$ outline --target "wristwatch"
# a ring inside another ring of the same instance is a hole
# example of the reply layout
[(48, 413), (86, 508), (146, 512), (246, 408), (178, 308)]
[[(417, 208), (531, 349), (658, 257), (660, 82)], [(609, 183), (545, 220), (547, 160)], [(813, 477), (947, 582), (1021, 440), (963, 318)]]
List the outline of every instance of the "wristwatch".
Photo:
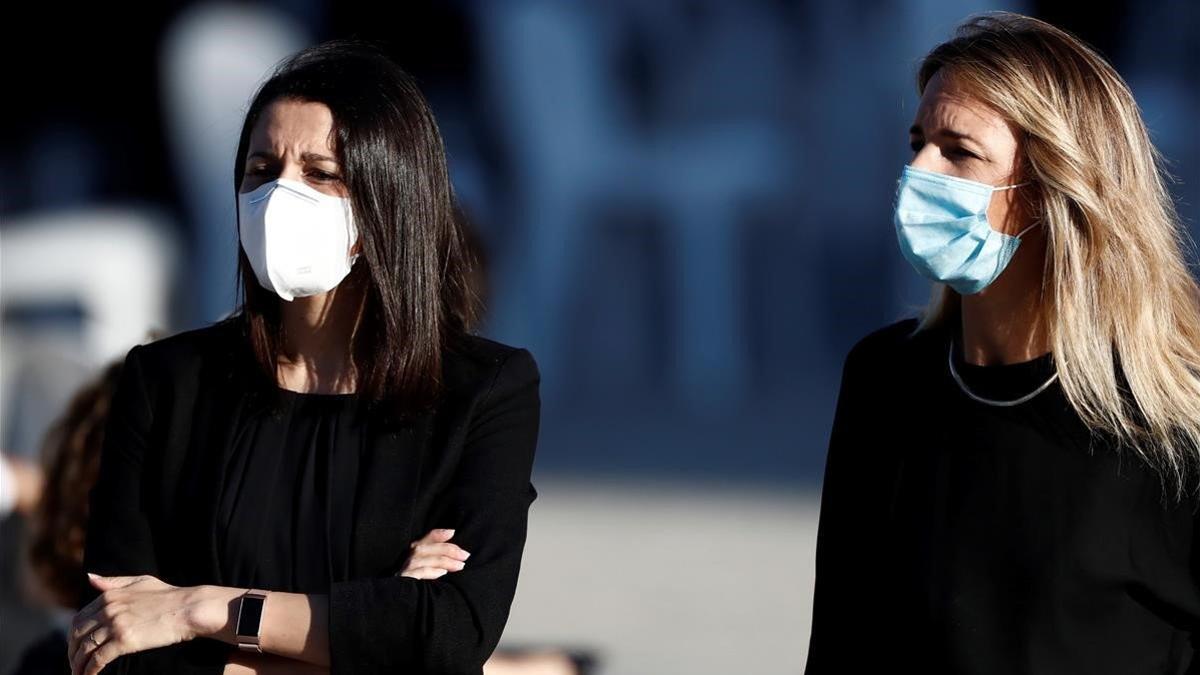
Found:
[(248, 589), (240, 598), (235, 636), (239, 650), (262, 653), (259, 641), (262, 614), (268, 592), (256, 589)]

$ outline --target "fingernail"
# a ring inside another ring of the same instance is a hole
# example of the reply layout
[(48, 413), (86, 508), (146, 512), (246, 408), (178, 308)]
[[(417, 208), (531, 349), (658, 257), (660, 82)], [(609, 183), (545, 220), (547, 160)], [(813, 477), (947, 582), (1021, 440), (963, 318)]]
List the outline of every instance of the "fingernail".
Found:
[(455, 531), (454, 529), (442, 529), (441, 532), (447, 536), (453, 536), (453, 535)]
[(467, 558), (469, 558), (471, 554), (469, 552), (465, 551), (463, 551), (463, 558), (464, 562)]
[(99, 578), (99, 575), (89, 572), (88, 571), (88, 576), (93, 579), (98, 578)]

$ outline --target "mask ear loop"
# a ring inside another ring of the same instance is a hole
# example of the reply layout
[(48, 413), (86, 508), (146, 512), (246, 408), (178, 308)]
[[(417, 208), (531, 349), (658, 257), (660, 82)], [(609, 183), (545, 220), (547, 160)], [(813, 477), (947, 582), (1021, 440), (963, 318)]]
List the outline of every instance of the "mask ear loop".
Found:
[(993, 191), (1003, 191), (1020, 187), (1031, 184), (1033, 181), (1026, 181), (1018, 184), (1003, 186), (999, 186), (993, 187)]
[[(1012, 185), (995, 187), (992, 189), (995, 191), (1000, 191), (1009, 190), (1031, 184), (1034, 181), (1026, 181), (1024, 182)], [(1019, 239), (1022, 236), (1030, 230), (1042, 223), (1039, 221), (1032, 224), (1013, 236)]]
[(1035, 227), (1041, 224), (1040, 220), (1039, 222), (1036, 222), (1025, 228), (1014, 236), (1019, 239), (1026, 233)]

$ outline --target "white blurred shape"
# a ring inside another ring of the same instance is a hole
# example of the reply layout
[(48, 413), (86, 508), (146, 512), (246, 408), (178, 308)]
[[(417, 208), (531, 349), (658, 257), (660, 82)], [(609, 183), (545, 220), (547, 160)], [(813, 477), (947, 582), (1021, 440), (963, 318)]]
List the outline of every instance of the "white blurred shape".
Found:
[(144, 340), (149, 329), (164, 329), (167, 325), (170, 288), (178, 257), (167, 219), (156, 212), (112, 207), (97, 207), (61, 212), (46, 212), (7, 221), (0, 242), (0, 307), (78, 304), (83, 314), (83, 359), (97, 364), (124, 355), (129, 347)]

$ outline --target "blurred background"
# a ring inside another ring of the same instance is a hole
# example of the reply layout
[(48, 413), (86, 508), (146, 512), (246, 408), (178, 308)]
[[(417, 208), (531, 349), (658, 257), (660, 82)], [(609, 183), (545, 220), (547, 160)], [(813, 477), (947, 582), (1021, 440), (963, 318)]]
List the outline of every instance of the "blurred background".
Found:
[[(276, 62), (308, 44), (339, 36), (379, 40), (422, 84), (445, 135), (455, 189), (487, 258), (490, 306), (483, 335), (532, 349), (542, 369), (544, 409), (525, 565), (504, 645), (581, 647), (598, 655), (602, 674), (798, 673), (807, 645), (819, 485), (842, 359), (862, 334), (915, 312), (928, 290), (895, 249), (890, 206), (916, 101), (916, 63), (968, 14), (997, 8), (1029, 13), (1072, 31), (1099, 48), (1128, 80), (1175, 178), (1173, 193), (1194, 237), (1200, 212), (1200, 7), (1188, 0), (1101, 0), (1080, 13), (1077, 2), (1002, 3), (862, 0), (519, 0), (388, 3), (283, 0), (276, 2), (165, 2), (126, 7), (21, 3), (8, 24), (11, 33), (31, 28), (36, 50), (9, 39), (0, 167), (0, 448), (17, 467), (39, 463), (44, 435), (75, 389), (154, 330), (167, 334), (208, 324), (233, 309), (237, 245), (232, 167), (238, 131), (251, 94)], [(0, 525), (0, 673), (8, 673), (26, 645), (52, 624), (23, 565), (24, 506), (6, 483), (9, 514)]]

